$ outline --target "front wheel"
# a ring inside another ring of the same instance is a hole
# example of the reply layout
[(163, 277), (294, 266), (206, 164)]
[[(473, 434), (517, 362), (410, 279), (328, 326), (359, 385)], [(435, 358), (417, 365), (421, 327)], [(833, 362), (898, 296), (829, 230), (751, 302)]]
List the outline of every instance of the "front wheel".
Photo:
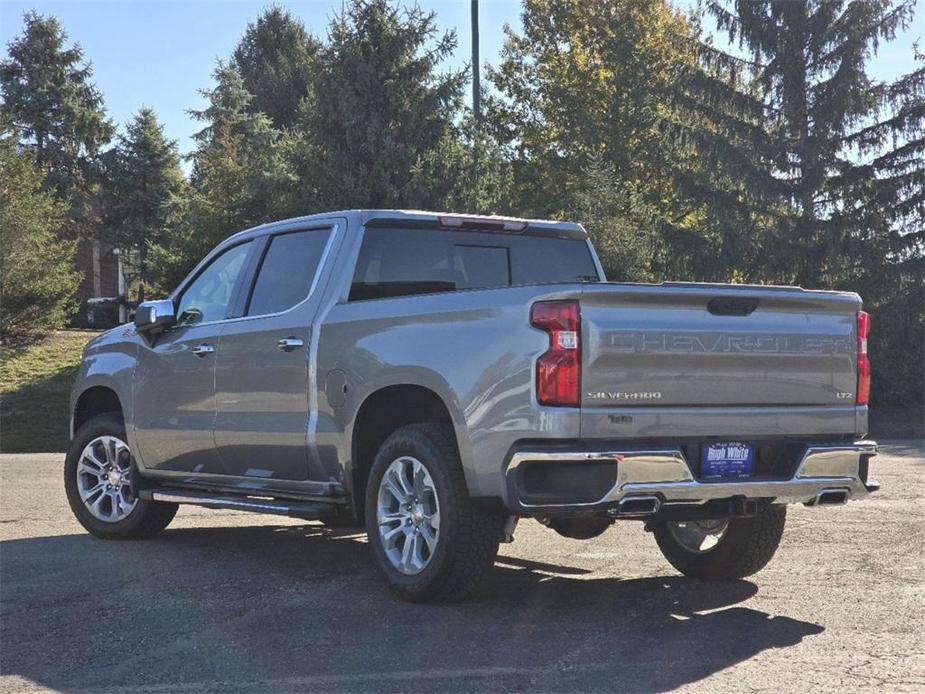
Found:
[(113, 414), (95, 416), (80, 428), (73, 439), (65, 461), (64, 478), (66, 495), (73, 513), (82, 526), (92, 534), (105, 539), (138, 539), (153, 536), (165, 528), (173, 518), (178, 505), (141, 499), (136, 494), (135, 466), (126, 438), (125, 428), (121, 418)]
[(394, 432), (384, 443), (375, 458), (367, 485), (366, 502), (367, 535), (373, 552), (391, 587), (404, 599), (425, 602), (446, 602), (461, 599), (469, 593), (493, 565), (501, 538), (502, 518), (500, 514), (473, 502), (469, 496), (452, 431), (449, 427), (432, 424), (418, 424), (404, 427)]
[(786, 519), (786, 506), (772, 506), (760, 511), (753, 517), (721, 520), (681, 521), (658, 521), (653, 528), (656, 541), (666, 559), (679, 571), (687, 576), (710, 580), (726, 580), (742, 578), (760, 571), (773, 557), (780, 543)]

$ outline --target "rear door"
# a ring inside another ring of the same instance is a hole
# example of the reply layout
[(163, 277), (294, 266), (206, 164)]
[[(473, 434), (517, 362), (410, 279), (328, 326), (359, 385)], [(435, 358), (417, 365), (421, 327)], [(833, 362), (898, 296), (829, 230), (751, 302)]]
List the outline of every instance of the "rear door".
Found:
[(329, 225), (275, 234), (266, 238), (250, 289), (242, 294), (241, 315), (223, 326), (216, 361), (216, 402), (215, 441), (225, 470), (232, 475), (264, 479), (305, 480), (310, 478), (307, 454), (307, 431), (310, 408), (309, 363), (312, 335), (311, 327), (321, 292), (317, 291), (322, 268), (333, 238), (333, 227)]

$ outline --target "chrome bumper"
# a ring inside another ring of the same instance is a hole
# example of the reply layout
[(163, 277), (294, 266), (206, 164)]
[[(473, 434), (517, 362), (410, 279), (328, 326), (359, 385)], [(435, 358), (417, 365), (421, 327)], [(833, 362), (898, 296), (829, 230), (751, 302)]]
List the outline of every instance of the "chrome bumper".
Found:
[[(680, 449), (572, 451), (564, 450), (522, 450), (514, 453), (506, 469), (506, 503), (512, 509), (527, 512), (615, 509), (636, 497), (656, 497), (660, 502), (656, 508), (677, 504), (702, 504), (713, 500), (739, 498), (768, 500), (772, 503), (798, 503), (813, 504), (823, 495), (834, 492), (845, 500), (865, 498), (878, 487), (866, 479), (866, 461), (877, 453), (877, 443), (872, 441), (859, 441), (849, 444), (811, 445), (806, 448), (793, 476), (785, 480), (741, 480), (697, 481)], [(617, 465), (616, 483), (600, 500), (590, 502), (530, 504), (520, 495), (517, 480), (519, 467), (528, 462), (558, 462), (564, 465), (575, 462), (613, 462)]]

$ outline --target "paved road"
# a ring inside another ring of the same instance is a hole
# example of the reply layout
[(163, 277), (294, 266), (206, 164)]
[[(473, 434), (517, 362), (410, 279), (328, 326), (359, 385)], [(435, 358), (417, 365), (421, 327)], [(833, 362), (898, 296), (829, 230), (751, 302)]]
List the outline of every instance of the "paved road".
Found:
[(920, 441), (888, 445), (874, 467), (885, 489), (872, 500), (824, 510), (793, 508), (778, 557), (753, 579), (716, 585), (684, 580), (669, 567), (639, 523), (622, 523), (594, 541), (565, 540), (532, 521), (520, 524), (514, 544), (503, 546), (495, 577), (479, 598), (462, 605), (435, 607), (401, 604), (386, 591), (375, 572), (362, 537), (288, 519), (184, 508), (166, 533), (147, 542), (103, 542), (85, 535), (67, 511), (60, 474), (61, 455), (0, 455), (0, 690), (67, 689), (152, 692), (339, 690), (407, 691), (490, 690), (726, 691), (869, 690), (885, 686), (889, 692), (925, 691), (925, 452)]

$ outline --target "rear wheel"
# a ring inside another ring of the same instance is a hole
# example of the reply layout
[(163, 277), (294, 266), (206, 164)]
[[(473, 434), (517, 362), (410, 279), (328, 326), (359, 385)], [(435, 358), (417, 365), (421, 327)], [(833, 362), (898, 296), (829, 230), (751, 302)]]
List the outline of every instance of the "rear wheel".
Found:
[(393, 433), (382, 446), (373, 464), (367, 485), (366, 504), (367, 535), (373, 552), (391, 587), (403, 598), (416, 601), (446, 602), (463, 598), (472, 590), (493, 565), (501, 538), (502, 520), (501, 514), (480, 506), (469, 497), (452, 430), (448, 427), (434, 424), (418, 424), (404, 427)]
[(759, 511), (754, 517), (719, 520), (683, 521), (659, 521), (653, 528), (657, 544), (668, 561), (684, 575), (709, 580), (724, 580), (740, 578), (753, 574), (764, 568), (774, 555), (780, 543), (786, 519), (786, 506), (773, 506)]
[(105, 539), (138, 539), (155, 535), (168, 525), (177, 511), (177, 505), (138, 498), (135, 463), (126, 440), (124, 424), (118, 415), (110, 413), (96, 416), (84, 424), (75, 435), (65, 461), (64, 479), (66, 495), (73, 513), (82, 526), (92, 534)]

